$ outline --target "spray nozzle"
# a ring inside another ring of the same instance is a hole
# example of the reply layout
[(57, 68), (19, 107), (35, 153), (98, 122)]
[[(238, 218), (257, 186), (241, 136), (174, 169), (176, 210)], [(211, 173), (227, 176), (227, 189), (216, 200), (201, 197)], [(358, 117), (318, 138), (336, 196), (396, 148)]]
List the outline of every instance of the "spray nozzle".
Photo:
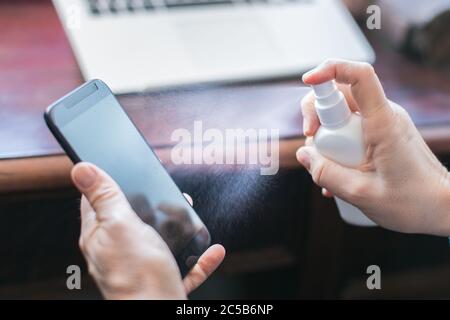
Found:
[(331, 80), (320, 84), (314, 85), (311, 86), (313, 90), (316, 97), (317, 98), (321, 98), (326, 97), (330, 95), (334, 92), (337, 91), (337, 88), (333, 80)]
[(338, 89), (334, 81), (330, 80), (323, 83), (312, 86), (316, 99), (315, 107), (320, 121), (323, 126), (338, 126), (343, 123), (347, 121), (351, 114), (351, 112), (343, 95)]

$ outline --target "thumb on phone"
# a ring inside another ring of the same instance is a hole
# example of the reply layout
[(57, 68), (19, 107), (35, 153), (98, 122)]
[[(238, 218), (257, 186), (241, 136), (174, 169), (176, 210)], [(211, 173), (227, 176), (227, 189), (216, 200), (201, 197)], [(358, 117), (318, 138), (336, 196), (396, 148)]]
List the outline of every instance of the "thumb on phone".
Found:
[[(99, 222), (110, 219), (117, 218), (125, 218), (122, 216), (135, 215), (129, 203), (117, 183), (107, 174), (102, 170), (90, 163), (83, 162), (75, 165), (71, 172), (71, 176), (74, 183), (78, 189), (86, 198), (96, 214), (96, 218)], [(82, 220), (86, 217), (82, 216)]]

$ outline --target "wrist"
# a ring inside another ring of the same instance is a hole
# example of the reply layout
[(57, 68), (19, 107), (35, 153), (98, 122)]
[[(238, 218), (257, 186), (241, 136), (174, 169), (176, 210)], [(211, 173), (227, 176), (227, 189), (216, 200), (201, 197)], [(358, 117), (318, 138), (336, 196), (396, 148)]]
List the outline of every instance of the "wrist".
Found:
[(187, 300), (187, 296), (184, 294), (166, 294), (159, 292), (136, 292), (132, 293), (121, 293), (105, 294), (104, 297), (109, 300)]
[[(171, 270), (167, 265), (164, 269), (158, 268), (151, 273), (152, 268), (148, 266), (143, 262), (142, 269), (127, 272), (111, 273), (101, 279), (97, 282), (104, 298), (112, 300), (182, 300), (187, 299), (181, 277), (177, 276), (177, 272), (170, 272), (170, 275), (156, 271), (159, 270)], [(153, 265), (157, 264), (153, 260)]]
[(112, 300), (186, 300), (187, 296), (181, 286), (178, 288), (167, 288), (156, 285), (152, 283), (139, 288), (122, 288), (114, 289), (110, 287), (107, 288), (100, 286), (100, 289), (105, 299)]

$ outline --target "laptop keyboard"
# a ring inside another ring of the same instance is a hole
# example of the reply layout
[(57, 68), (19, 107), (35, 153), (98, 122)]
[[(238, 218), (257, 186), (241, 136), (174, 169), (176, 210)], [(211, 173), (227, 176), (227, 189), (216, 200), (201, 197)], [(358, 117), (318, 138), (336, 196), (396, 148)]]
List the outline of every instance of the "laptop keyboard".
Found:
[(212, 5), (233, 5), (257, 3), (272, 3), (277, 4), (293, 2), (310, 2), (314, 0), (87, 0), (88, 4), (89, 10), (93, 15), (110, 14), (130, 12), (149, 11), (160, 9), (165, 9), (185, 7)]

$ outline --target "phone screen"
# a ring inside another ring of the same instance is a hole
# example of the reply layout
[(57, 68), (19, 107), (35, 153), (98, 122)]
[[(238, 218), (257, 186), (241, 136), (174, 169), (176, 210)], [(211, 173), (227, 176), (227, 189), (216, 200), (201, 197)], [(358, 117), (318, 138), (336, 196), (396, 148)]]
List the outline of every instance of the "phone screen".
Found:
[[(190, 258), (191, 260), (204, 251), (209, 244), (209, 234), (200, 219), (180, 191), (160, 162), (159, 158), (155, 155), (116, 99), (112, 94), (107, 94), (77, 115), (62, 123), (54, 123), (63, 138), (80, 160), (91, 162), (104, 170), (118, 183), (133, 208), (141, 219), (155, 228), (166, 242), (176, 258), (183, 260), (184, 267), (189, 267), (195, 261), (185, 262)], [(55, 108), (65, 108), (62, 104)], [(189, 251), (184, 250), (190, 245)]]

